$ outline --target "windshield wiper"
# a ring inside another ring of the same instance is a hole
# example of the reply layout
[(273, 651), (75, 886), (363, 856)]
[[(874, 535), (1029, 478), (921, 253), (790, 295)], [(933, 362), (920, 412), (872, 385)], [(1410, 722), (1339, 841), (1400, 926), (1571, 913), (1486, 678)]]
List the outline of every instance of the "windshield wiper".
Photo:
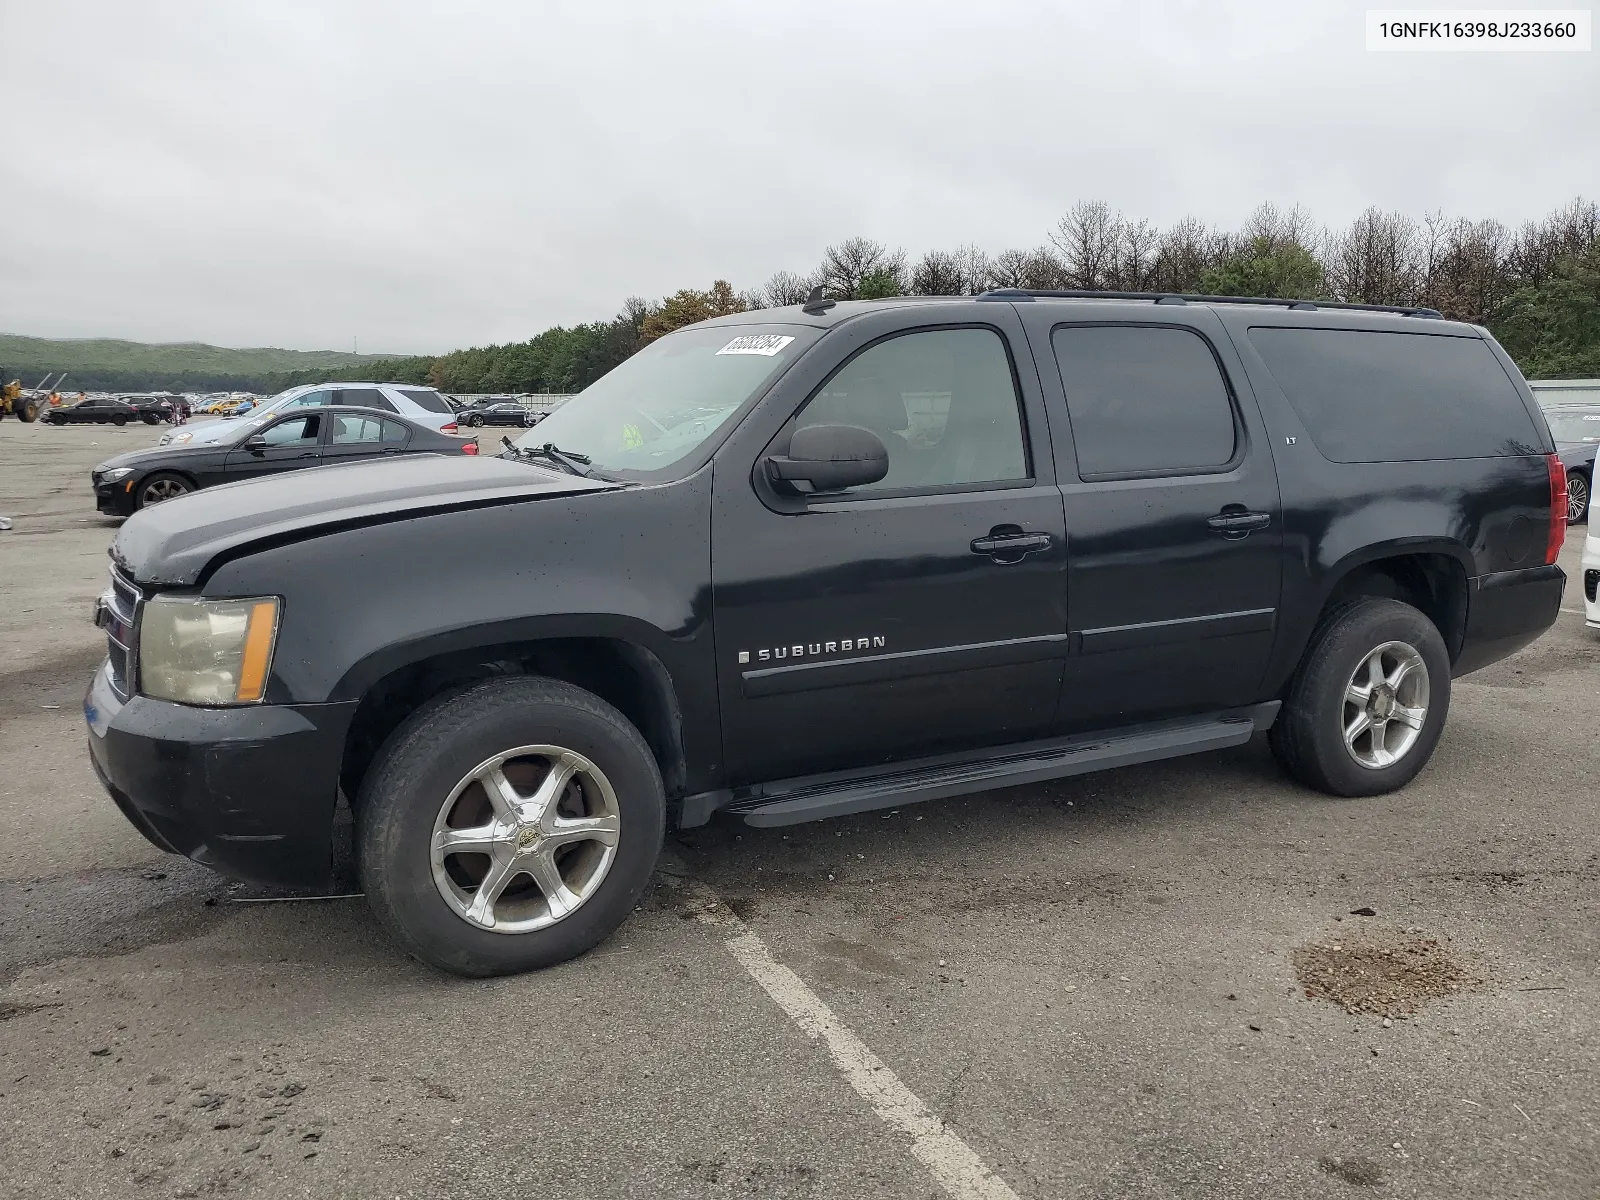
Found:
[(529, 448), (520, 447), (508, 437), (502, 436), (502, 443), (513, 456), (522, 459), (545, 459), (553, 462), (569, 473), (587, 478), (595, 478), (594, 473), (586, 468), (592, 461), (590, 457), (573, 452), (564, 452), (551, 443)]

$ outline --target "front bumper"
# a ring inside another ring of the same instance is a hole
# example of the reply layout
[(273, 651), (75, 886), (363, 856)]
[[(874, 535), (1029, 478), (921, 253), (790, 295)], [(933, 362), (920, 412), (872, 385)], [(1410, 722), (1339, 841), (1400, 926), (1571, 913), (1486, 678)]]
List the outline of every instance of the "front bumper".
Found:
[(136, 696), (124, 701), (113, 688), (107, 666), (103, 663), (90, 684), (84, 704), (91, 758), (98, 777), (129, 821), (161, 850), (185, 855), (230, 876), (273, 886), (328, 888), (333, 880), (333, 823), (345, 735), (356, 703), (199, 708)]
[(122, 516), (131, 516), (135, 510), (133, 487), (134, 480), (130, 478), (113, 483), (96, 481), (92, 484), (95, 495), (97, 510), (104, 514)]

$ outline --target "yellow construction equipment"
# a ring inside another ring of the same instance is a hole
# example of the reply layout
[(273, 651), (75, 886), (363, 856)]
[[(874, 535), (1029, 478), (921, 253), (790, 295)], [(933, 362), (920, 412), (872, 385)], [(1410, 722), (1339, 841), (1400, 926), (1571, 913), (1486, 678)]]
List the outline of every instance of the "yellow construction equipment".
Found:
[[(37, 388), (25, 390), (17, 378), (0, 384), (0, 419), (9, 413), (24, 422), (35, 422), (46, 403), (42, 388), (51, 379), (48, 373)], [(56, 381), (57, 387), (65, 376), (64, 372)], [(0, 380), (4, 379), (4, 373), (0, 371)]]

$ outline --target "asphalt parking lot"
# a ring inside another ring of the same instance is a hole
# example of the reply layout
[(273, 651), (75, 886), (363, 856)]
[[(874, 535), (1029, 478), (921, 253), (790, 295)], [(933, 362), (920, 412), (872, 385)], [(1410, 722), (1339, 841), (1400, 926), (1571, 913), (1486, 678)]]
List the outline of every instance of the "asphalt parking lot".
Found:
[[(1431, 767), (1402, 794), (1337, 802), (1287, 783), (1263, 746), (785, 830), (716, 824), (678, 839), (646, 903), (610, 942), (582, 960), (536, 975), (477, 983), (441, 976), (397, 954), (358, 899), (255, 904), (203, 869), (155, 851), (126, 823), (95, 782), (84, 751), (80, 697), (104, 645), (88, 620), (117, 522), (96, 515), (86, 473), (102, 456), (154, 442), (157, 430), (3, 423), (0, 445), (0, 622), (0, 1196), (680, 1197), (1590, 1197), (1600, 1194), (1600, 755), (1600, 642), (1585, 632), (1574, 588), (1556, 628), (1518, 657), (1457, 682), (1449, 725)], [(1297, 952), (1315, 946), (1401, 957), (1421, 946), (1454, 964), (1456, 986), (1440, 998), (1352, 1013), (1296, 975)], [(1562, 557), (1575, 577), (1581, 529)]]

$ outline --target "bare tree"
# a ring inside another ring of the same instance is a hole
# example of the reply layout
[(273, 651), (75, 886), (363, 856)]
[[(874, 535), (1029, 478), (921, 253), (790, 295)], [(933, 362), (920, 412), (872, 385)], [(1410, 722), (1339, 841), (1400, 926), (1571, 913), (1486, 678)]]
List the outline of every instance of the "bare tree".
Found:
[(1107, 282), (1111, 290), (1146, 291), (1153, 286), (1156, 253), (1160, 242), (1160, 231), (1147, 218), (1125, 219), (1118, 217), (1116, 229), (1115, 256)]
[(1422, 237), (1415, 221), (1401, 213), (1368, 208), (1344, 232), (1330, 240), (1325, 266), (1328, 281), (1336, 297), (1348, 301), (1385, 304), (1414, 304), (1421, 293), (1425, 269)]
[(1049, 237), (1059, 254), (1068, 287), (1080, 289), (1106, 289), (1116, 260), (1122, 220), (1120, 214), (1114, 214), (1104, 201), (1078, 201), (1058, 222)]
[(1453, 318), (1480, 324), (1486, 322), (1510, 290), (1505, 265), (1508, 237), (1505, 227), (1494, 220), (1472, 222), (1462, 218), (1446, 220), (1440, 212), (1431, 213), (1424, 224), (1424, 276), (1421, 294), (1422, 303)]
[(1526, 222), (1511, 240), (1507, 249), (1505, 266), (1515, 286), (1540, 284), (1552, 277), (1559, 261), (1581, 256), (1600, 239), (1600, 208), (1595, 203), (1578, 198), (1540, 220)]
[(1226, 240), (1196, 217), (1184, 217), (1162, 234), (1154, 253), (1149, 290), (1178, 293), (1194, 293), (1200, 290), (1202, 277), (1206, 271), (1218, 265), (1225, 256)]
[(910, 288), (913, 295), (942, 296), (955, 296), (967, 294), (967, 280), (962, 268), (962, 264), (956, 253), (939, 250), (929, 250), (918, 261), (911, 271)]
[(1007, 250), (996, 256), (987, 265), (986, 287), (1034, 290), (1058, 290), (1068, 286), (1063, 265), (1046, 247), (1030, 250)]
[(975, 244), (969, 243), (954, 251), (957, 262), (957, 268), (961, 275), (964, 294), (979, 294), (990, 286), (991, 262), (989, 256)]
[(903, 291), (906, 280), (906, 258), (904, 250), (891, 250), (881, 242), (863, 237), (853, 237), (826, 249), (820, 271), (821, 281), (830, 296), (836, 299), (854, 299), (859, 295), (862, 280), (870, 275), (887, 275), (894, 278)]
[(774, 274), (760, 291), (761, 301), (760, 307), (780, 307), (804, 303), (811, 290), (822, 281), (817, 273), (803, 275), (781, 269)]

